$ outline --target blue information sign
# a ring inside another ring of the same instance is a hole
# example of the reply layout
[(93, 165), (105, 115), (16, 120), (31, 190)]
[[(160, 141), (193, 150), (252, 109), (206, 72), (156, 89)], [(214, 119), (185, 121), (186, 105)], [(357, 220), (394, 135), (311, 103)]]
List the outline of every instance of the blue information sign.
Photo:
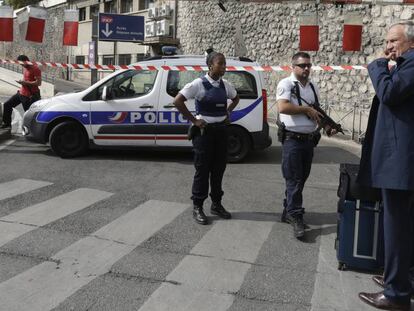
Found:
[(140, 42), (144, 41), (144, 16), (131, 16), (115, 14), (99, 13), (99, 41), (115, 41), (136, 42)]

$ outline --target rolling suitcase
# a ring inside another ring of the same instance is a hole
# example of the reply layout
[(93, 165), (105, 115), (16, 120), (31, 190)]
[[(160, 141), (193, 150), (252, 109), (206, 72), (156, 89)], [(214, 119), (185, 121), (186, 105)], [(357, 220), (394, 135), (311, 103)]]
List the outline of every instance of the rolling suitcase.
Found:
[(335, 244), (338, 262), (338, 269), (341, 270), (351, 269), (377, 271), (383, 267), (384, 261), (383, 222), (383, 214), (380, 202), (375, 202), (356, 200), (347, 200), (338, 202), (338, 219), (337, 236)]
[(383, 220), (383, 215), (380, 190), (362, 186), (356, 182), (359, 166), (355, 164), (340, 164), (340, 181), (338, 189), (338, 194), (339, 198), (338, 207), (337, 236), (335, 242), (335, 246), (338, 262), (338, 269), (342, 270), (351, 269), (377, 271), (382, 269), (384, 262)]

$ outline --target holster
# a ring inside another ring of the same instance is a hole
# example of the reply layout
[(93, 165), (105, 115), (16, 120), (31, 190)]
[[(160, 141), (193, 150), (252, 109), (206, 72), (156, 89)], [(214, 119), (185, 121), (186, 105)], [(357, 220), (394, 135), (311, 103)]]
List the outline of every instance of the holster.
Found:
[(278, 129), (277, 133), (278, 139), (278, 141), (282, 143), (283, 144), (286, 138), (286, 128), (284, 123), (279, 121), (277, 123)]
[(312, 140), (315, 147), (317, 146), (321, 138), (321, 133), (319, 131), (315, 131), (313, 134)]
[(195, 136), (200, 135), (201, 135), (201, 133), (200, 128), (196, 126), (193, 124), (191, 124), (188, 130), (187, 136), (188, 140), (192, 140)]

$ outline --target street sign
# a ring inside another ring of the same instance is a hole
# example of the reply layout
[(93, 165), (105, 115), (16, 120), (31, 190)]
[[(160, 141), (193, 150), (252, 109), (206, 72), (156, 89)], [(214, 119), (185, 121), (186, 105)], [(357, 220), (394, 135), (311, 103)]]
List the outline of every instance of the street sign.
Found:
[(140, 42), (144, 41), (144, 16), (131, 16), (115, 14), (99, 13), (99, 41), (113, 41), (136, 42)]

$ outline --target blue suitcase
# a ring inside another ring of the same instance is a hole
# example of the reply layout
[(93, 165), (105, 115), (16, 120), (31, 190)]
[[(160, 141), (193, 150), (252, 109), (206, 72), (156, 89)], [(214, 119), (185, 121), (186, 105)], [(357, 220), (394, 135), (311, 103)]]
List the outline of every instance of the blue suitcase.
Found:
[(378, 202), (355, 200), (340, 200), (338, 204), (338, 216), (337, 237), (335, 243), (335, 248), (337, 253), (338, 265), (339, 270), (353, 269), (362, 270), (378, 271), (383, 268), (384, 260), (383, 223), (383, 211), (380, 203)]

